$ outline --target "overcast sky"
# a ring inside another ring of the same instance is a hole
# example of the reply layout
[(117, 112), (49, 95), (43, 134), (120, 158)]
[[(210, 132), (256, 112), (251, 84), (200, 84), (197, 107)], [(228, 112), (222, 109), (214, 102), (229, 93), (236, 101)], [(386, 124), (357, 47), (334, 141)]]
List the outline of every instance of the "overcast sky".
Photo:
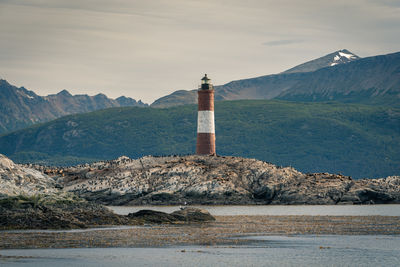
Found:
[(400, 0), (394, 0), (256, 0), (58, 0), (0, 0), (0, 77), (17, 86), (24, 86), (40, 95), (56, 93), (65, 88), (73, 94), (96, 94), (101, 92), (112, 98), (124, 95), (150, 103), (160, 97), (179, 89), (195, 89), (206, 72), (216, 86), (234, 80), (278, 73), (296, 65), (343, 48), (363, 57), (400, 51)]

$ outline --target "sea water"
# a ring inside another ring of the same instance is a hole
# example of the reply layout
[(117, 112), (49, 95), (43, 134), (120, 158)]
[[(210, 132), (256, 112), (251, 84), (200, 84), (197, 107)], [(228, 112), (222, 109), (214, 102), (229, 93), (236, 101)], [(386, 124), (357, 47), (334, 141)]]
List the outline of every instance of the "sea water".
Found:
[(400, 266), (400, 236), (367, 235), (363, 236), (343, 235), (301, 235), (299, 236), (270, 236), (242, 237), (251, 241), (245, 245), (233, 246), (189, 246), (158, 248), (90, 248), (68, 249), (26, 249), (0, 250), (0, 265), (9, 266), (93, 266), (97, 267), (104, 266), (243, 266), (384, 266)]
[[(297, 235), (293, 236), (253, 236), (241, 237), (249, 241), (245, 245), (225, 246), (175, 246), (152, 248), (87, 248), (65, 249), (18, 249), (0, 250), (0, 266), (97, 266), (239, 266), (400, 266), (400, 236), (396, 235)], [(354, 205), (344, 206), (197, 206), (209, 211), (212, 215), (321, 215), (344, 216), (400, 216), (400, 205), (368, 205), (364, 206)], [(176, 211), (180, 206), (135, 206), (133, 207), (109, 207), (117, 213), (126, 214), (143, 209), (152, 209), (167, 212)], [(120, 226), (121, 229), (141, 226)], [(75, 231), (89, 231), (92, 229), (84, 229)], [(117, 232), (119, 227), (114, 227)]]
[[(268, 215), (272, 216), (276, 215), (295, 215), (328, 216), (400, 216), (400, 204), (385, 204), (383, 205), (235, 205), (195, 206), (189, 206), (208, 210), (213, 215), (217, 216), (240, 215)], [(126, 215), (144, 209), (150, 209), (169, 213), (174, 211), (179, 210), (180, 206), (109, 206), (116, 214)]]

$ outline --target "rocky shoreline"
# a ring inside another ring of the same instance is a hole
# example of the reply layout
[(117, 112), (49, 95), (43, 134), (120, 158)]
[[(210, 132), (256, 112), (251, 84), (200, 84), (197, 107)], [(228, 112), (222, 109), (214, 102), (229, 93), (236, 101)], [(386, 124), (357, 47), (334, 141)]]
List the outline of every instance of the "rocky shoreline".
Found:
[(391, 176), (386, 178), (354, 180), (350, 177), (338, 174), (320, 173), (304, 174), (290, 167), (281, 167), (262, 161), (237, 157), (207, 156), (184, 156), (158, 157), (148, 156), (135, 160), (125, 157), (121, 157), (115, 160), (64, 168), (55, 168), (32, 165), (28, 166), (52, 177), (65, 191), (72, 192), (87, 200), (107, 205), (180, 205), (184, 203), (205, 205), (224, 204), (235, 205), (256, 204), (295, 205), (301, 204), (320, 205), (351, 204), (393, 204), (400, 203), (400, 176)]
[(111, 225), (176, 224), (213, 221), (215, 219), (206, 211), (189, 208), (177, 211), (170, 214), (146, 210), (126, 215), (117, 215), (102, 205), (132, 205), (155, 204), (159, 205), (208, 204), (273, 204), (277, 205), (304, 204), (324, 205), (341, 204), (371, 204), (400, 203), (400, 176), (395, 176), (379, 179), (354, 180), (349, 177), (325, 173), (304, 174), (289, 167), (279, 167), (269, 163), (256, 160), (236, 157), (206, 156), (197, 156), (145, 157), (135, 160), (125, 157), (121, 157), (115, 160), (65, 168), (61, 168), (15, 164), (4, 156), (0, 154), (0, 229), (64, 229)]
[(186, 208), (171, 213), (167, 213), (149, 210), (144, 210), (126, 215), (118, 215), (102, 205), (81, 199), (72, 194), (65, 194), (49, 196), (37, 195), (29, 197), (25, 196), (17, 196), (0, 199), (0, 230), (23, 229), (70, 229), (94, 227), (102, 226), (158, 224), (177, 224), (194, 223), (214, 221), (214, 217), (204, 210), (192, 208)]
[(9, 159), (0, 154), (0, 230), (21, 229), (64, 229), (83, 228), (112, 225), (132, 225), (155, 224), (181, 224), (207, 222), (215, 220), (206, 210), (191, 208), (187, 207), (169, 214), (167, 213), (148, 210), (142, 210), (136, 213), (131, 213), (127, 215), (120, 215), (116, 214), (101, 204), (81, 198), (76, 194), (62, 190), (62, 185), (47, 175), (39, 171), (28, 167), (15, 164)]

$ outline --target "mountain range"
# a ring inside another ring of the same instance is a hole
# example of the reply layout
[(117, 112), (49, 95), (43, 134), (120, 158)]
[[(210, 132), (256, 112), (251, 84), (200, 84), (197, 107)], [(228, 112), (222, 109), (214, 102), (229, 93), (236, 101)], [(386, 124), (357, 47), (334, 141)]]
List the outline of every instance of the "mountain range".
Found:
[[(365, 58), (361, 58), (348, 50), (344, 49), (299, 65), (281, 73), (253, 78), (233, 81), (221, 86), (215, 86), (215, 101), (228, 100), (259, 99), (280, 99), (294, 101), (334, 101), (371, 104), (398, 104), (400, 99), (400, 53)], [(147, 104), (122, 96), (116, 99), (107, 98), (103, 93), (94, 96), (82, 95), (72, 95), (66, 90), (47, 96), (39, 96), (33, 92), (23, 87), (19, 88), (10, 84), (5, 80), (0, 80), (0, 134), (24, 128), (36, 123), (44, 122), (67, 115), (88, 112), (112, 107), (133, 106), (145, 107)], [(150, 106), (157, 108), (197, 103), (197, 90), (180, 90), (158, 99)]]
[(6, 80), (0, 79), (0, 134), (29, 126), (33, 124), (47, 121), (70, 114), (81, 113), (112, 107), (133, 106), (145, 107), (147, 104), (123, 96), (116, 99), (111, 99), (103, 94), (98, 94), (94, 96), (82, 95), (71, 95), (66, 89), (56, 94), (45, 96), (39, 96), (33, 92), (23, 87), (19, 88), (9, 84)]
[[(309, 101), (313, 102), (324, 101), (334, 101), (371, 104), (398, 104), (400, 99), (400, 53), (361, 58), (344, 49), (305, 63), (278, 74), (269, 75), (253, 78), (233, 81), (221, 86), (215, 86), (215, 100), (270, 99), (281, 99), (293, 101)], [(178, 105), (198, 103), (196, 90), (180, 90), (156, 100), (151, 106), (160, 108)]]

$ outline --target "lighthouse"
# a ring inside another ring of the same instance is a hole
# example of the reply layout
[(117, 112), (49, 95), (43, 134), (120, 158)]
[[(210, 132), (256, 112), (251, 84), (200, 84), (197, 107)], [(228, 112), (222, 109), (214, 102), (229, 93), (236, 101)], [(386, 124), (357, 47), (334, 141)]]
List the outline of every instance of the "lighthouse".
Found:
[(209, 81), (211, 80), (207, 77), (207, 73), (201, 80), (201, 86), (198, 90), (198, 115), (197, 136), (196, 155), (216, 155), (215, 138), (214, 110), (214, 89), (211, 83)]

